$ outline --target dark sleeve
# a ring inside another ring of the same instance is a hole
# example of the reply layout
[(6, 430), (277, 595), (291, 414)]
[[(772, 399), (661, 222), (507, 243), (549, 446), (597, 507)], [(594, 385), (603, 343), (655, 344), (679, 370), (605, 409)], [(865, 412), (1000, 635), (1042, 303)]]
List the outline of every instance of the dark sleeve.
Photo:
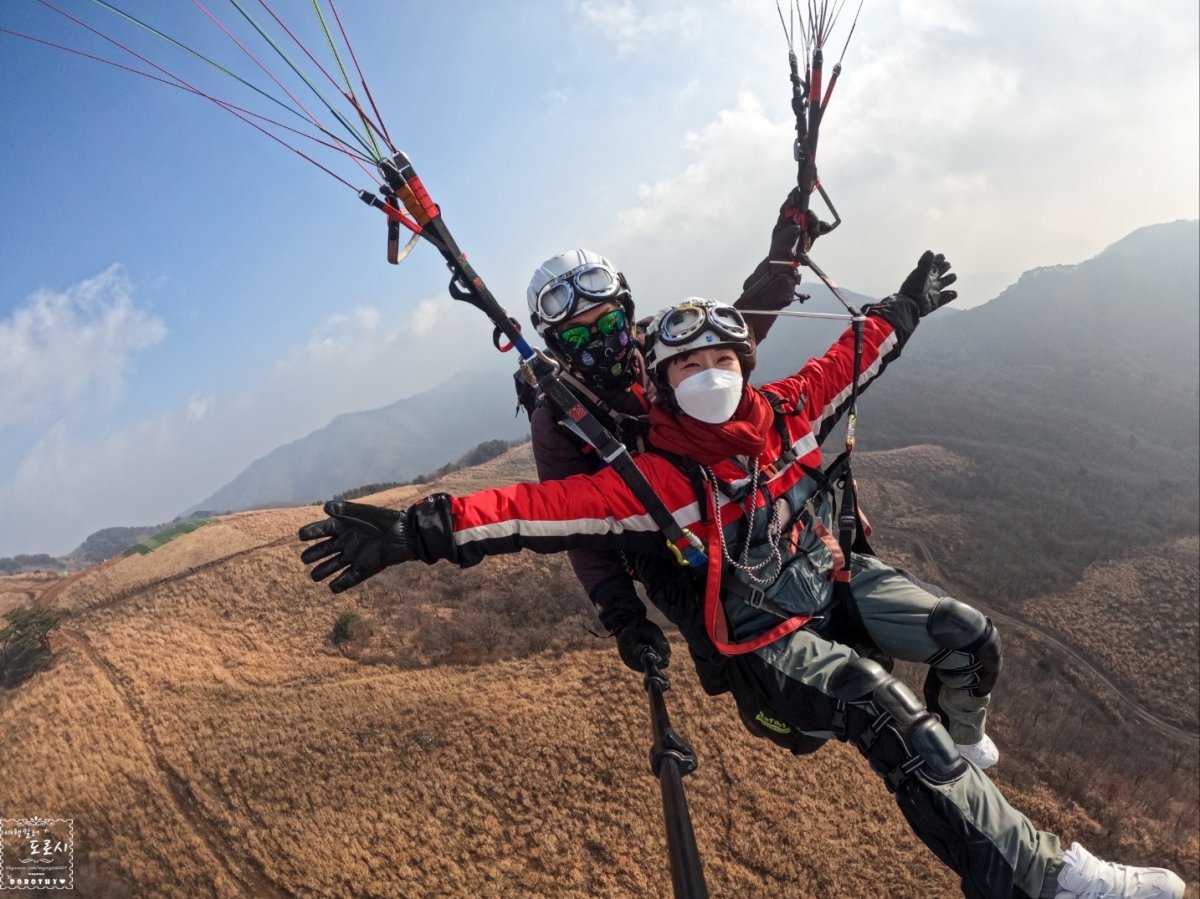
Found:
[(588, 594), (595, 607), (601, 624), (611, 634), (615, 634), (646, 617), (645, 607), (635, 588), (634, 583), (622, 566), (620, 574), (600, 581)]
[(539, 481), (559, 480), (578, 474), (591, 474), (595, 469), (594, 457), (587, 451), (562, 427), (556, 421), (552, 410), (547, 404), (538, 404), (531, 417), (531, 443)]
[[(600, 549), (573, 549), (567, 554), (574, 573), (597, 608), (601, 621), (610, 632), (616, 632), (605, 618), (623, 619), (633, 600), (641, 610), (641, 602), (620, 552)], [(591, 474), (595, 469), (594, 454), (584, 448), (556, 420), (551, 408), (543, 403), (536, 408), (531, 418), (531, 435), (534, 458), (540, 481), (558, 480), (577, 474)], [(614, 603), (612, 611), (601, 605), (610, 602)], [(597, 589), (606, 584), (605, 589), (597, 596)]]
[[(739, 310), (780, 310), (791, 304), (800, 281), (799, 269), (785, 264), (773, 263), (769, 255), (761, 261), (743, 284), (743, 292), (733, 304)], [(746, 315), (746, 321), (757, 343), (761, 343), (777, 320), (777, 316), (763, 315)]]
[[(768, 253), (744, 282), (742, 295), (735, 301), (734, 306), (740, 310), (780, 310), (792, 303), (801, 280), (801, 275), (794, 250), (800, 238), (801, 233), (795, 219), (798, 196), (795, 187), (784, 201), (772, 230)], [(777, 316), (761, 315), (747, 315), (747, 321), (756, 342), (763, 342), (776, 320)]]

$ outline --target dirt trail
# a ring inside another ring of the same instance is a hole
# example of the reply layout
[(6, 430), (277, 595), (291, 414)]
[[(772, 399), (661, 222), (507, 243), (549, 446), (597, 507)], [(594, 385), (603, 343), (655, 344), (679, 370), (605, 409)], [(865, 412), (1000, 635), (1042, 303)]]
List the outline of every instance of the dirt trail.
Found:
[(131, 681), (106, 659), (83, 633), (71, 630), (60, 630), (59, 637), (65, 643), (73, 647), (106, 677), (138, 729), (141, 740), (167, 787), (181, 819), (223, 868), (228, 876), (243, 890), (245, 895), (282, 899), (295, 895), (280, 887), (267, 876), (258, 860), (246, 851), (236, 848), (240, 841), (228, 838), (222, 834), (219, 823), (210, 817), (195, 794), (188, 780), (179, 774), (163, 754), (151, 727), (152, 716), (133, 692)]
[(1014, 625), (1027, 631), (1064, 653), (1112, 691), (1131, 712), (1162, 733), (1182, 739), (1194, 744), (1200, 744), (1200, 734), (1165, 720), (1141, 704), (1124, 688), (1101, 670), (1078, 649), (1044, 626), (1007, 612), (1002, 612), (972, 596), (942, 570), (928, 546), (917, 533), (886, 525), (878, 530), (883, 533), (898, 536), (909, 541), (919, 552), (919, 556), (928, 568), (932, 579), (977, 607), (998, 623)]
[(56, 602), (58, 597), (67, 587), (84, 577), (104, 568), (117, 563), (123, 557), (117, 556), (76, 572), (55, 582), (35, 597), (34, 606), (41, 608), (52, 608)]

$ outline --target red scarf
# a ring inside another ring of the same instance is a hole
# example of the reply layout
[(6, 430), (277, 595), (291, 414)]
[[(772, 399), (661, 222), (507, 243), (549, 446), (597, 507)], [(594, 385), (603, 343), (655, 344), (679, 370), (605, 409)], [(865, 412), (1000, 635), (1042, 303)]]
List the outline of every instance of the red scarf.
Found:
[(653, 446), (674, 454), (689, 457), (703, 465), (709, 465), (734, 456), (757, 457), (765, 447), (775, 412), (766, 397), (754, 387), (748, 385), (734, 414), (728, 421), (718, 424), (706, 423), (686, 415), (672, 413), (663, 406), (656, 404), (650, 408), (650, 441)]

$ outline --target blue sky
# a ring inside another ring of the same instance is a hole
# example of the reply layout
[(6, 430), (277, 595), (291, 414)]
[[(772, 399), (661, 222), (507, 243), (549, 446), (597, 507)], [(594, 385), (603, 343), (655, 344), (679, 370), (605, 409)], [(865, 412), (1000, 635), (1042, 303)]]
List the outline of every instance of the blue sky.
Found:
[[(0, 553), (67, 552), (98, 527), (167, 521), (277, 446), (302, 437), (340, 412), (377, 407), (430, 387), (461, 369), (509, 371), (513, 360), (491, 351), (490, 328), (479, 313), (446, 297), (446, 272), (435, 250), (419, 245), (399, 269), (384, 262), (384, 224), (344, 186), (205, 100), (60, 51), (0, 36)], [(578, 245), (602, 251), (627, 273), (640, 308), (651, 310), (686, 294), (730, 297), (764, 251), (777, 206), (794, 179), (785, 43), (773, 1), (593, 0), (413, 3), (344, 1), (338, 7), (391, 136), (413, 159), (457, 238), (505, 306), (524, 319), (524, 284), (542, 258)], [(866, 294), (888, 294), (926, 246), (946, 251), (960, 275), (962, 306), (986, 302), (1030, 267), (1082, 261), (1139, 226), (1200, 215), (1198, 14), (1193, 2), (960, 2), (867, 0), (822, 135), (821, 175), (846, 222), (814, 254), (838, 282)], [(231, 79), (86, 0), (55, 0), (59, 6), (214, 95), (282, 119), (287, 115)], [(192, 2), (125, 0), (120, 6), (268, 88), (273, 86)], [(3, 0), (0, 26), (134, 65), (142, 65), (34, 0)], [(310, 2), (277, 0), (271, 6), (329, 68)], [(204, 5), (249, 46), (254, 33), (227, 0)], [(321, 77), (255, 0), (242, 1), (307, 71)], [(259, 41), (253, 52), (284, 82), (287, 65)], [(372, 185), (347, 159), (331, 166), (358, 187)], [(317, 99), (296, 93), (323, 120), (330, 118)], [(845, 24), (830, 43), (840, 52)]]

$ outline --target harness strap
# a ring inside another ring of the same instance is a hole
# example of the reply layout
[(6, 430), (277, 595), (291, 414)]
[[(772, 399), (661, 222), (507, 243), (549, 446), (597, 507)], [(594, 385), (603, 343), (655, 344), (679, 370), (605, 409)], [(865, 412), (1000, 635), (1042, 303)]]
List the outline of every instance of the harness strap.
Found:
[[(589, 413), (595, 417), (623, 444), (632, 452), (638, 454), (645, 452), (648, 426), (645, 416), (626, 413), (614, 409), (583, 383), (566, 370), (559, 370), (558, 377), (566, 382)], [(595, 449), (580, 426), (570, 417), (556, 417), (558, 425), (564, 428), (574, 436), (585, 454), (595, 454)], [(648, 408), (645, 390), (640, 384), (634, 383), (628, 391), (635, 396), (643, 410)]]
[[(797, 615), (789, 617), (773, 628), (746, 641), (736, 643), (730, 642), (728, 627), (721, 596), (723, 565), (719, 534), (715, 527), (710, 529), (708, 544), (708, 569), (706, 577), (704, 608), (705, 629), (716, 648), (724, 655), (740, 655), (752, 652), (801, 628), (811, 620), (811, 616)], [(715, 519), (716, 494), (706, 490), (707, 498), (714, 506), (711, 513)]]
[(831, 721), (831, 729), (839, 741), (845, 740), (847, 733), (846, 716), (847, 703), (843, 700), (838, 699), (835, 703)]
[(784, 619), (792, 618), (792, 613), (785, 610), (768, 597), (761, 589), (748, 585), (736, 578), (730, 578), (724, 585), (724, 594), (738, 599), (755, 608), (768, 612)]
[(813, 531), (825, 545), (832, 557), (833, 567), (830, 573), (830, 579), (839, 582), (850, 582), (850, 569), (846, 565), (843, 549), (838, 540), (834, 538), (821, 520), (815, 519), (812, 525)]
[(680, 525), (634, 462), (627, 448), (610, 435), (587, 410), (561, 379), (558, 372), (551, 369), (538, 380), (538, 386), (547, 397), (583, 434), (596, 449), (598, 456), (615, 470), (651, 517), (660, 532), (664, 535), (667, 547), (674, 559), (683, 567), (702, 567), (706, 562), (702, 543), (695, 535)]

